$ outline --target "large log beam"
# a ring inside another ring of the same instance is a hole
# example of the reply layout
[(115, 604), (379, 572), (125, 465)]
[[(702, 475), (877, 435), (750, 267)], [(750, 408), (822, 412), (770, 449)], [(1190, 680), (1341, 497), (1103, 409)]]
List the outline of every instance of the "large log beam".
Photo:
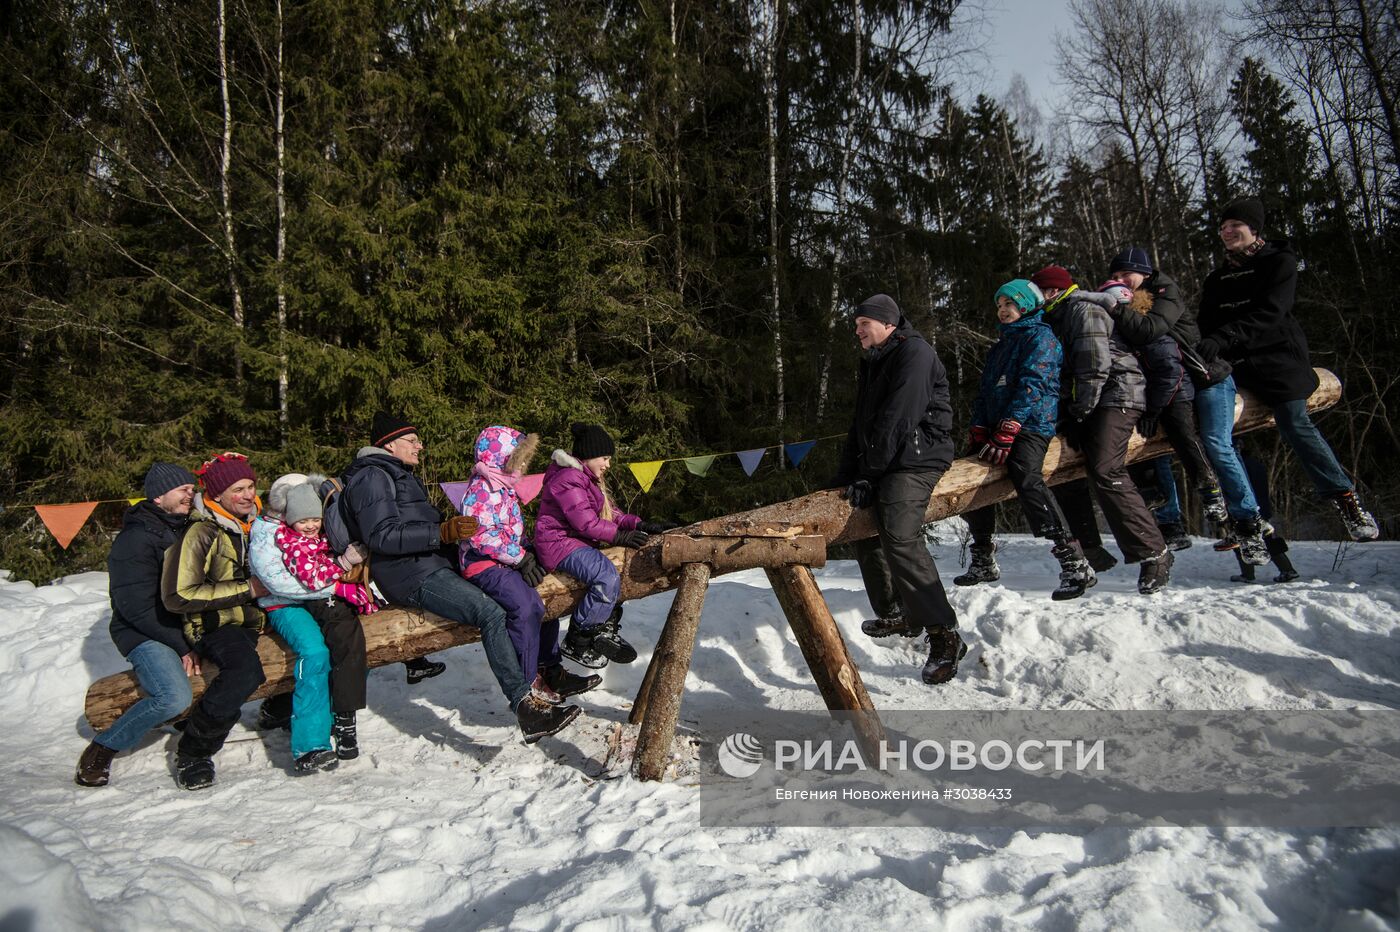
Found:
[[(729, 533), (783, 537), (793, 534), (820, 535), (829, 545), (874, 537), (875, 528), (870, 510), (854, 510), (834, 491), (822, 491), (781, 503), (700, 523), (702, 527)], [(395, 608), (366, 617), (364, 624), (373, 667), (479, 640), (479, 631), (422, 612)], [(969, 456), (955, 461), (934, 489), (925, 516), (933, 521), (1010, 498), (1015, 493), (1004, 467), (991, 467)], [(621, 601), (633, 600), (677, 588), (682, 570), (662, 566), (663, 534), (638, 551), (612, 547), (604, 552), (619, 569), (622, 577)], [(88, 723), (100, 731), (141, 695), (130, 672), (103, 678), (90, 687), (87, 702)], [(259, 644), (268, 680), (254, 697), (291, 690), (293, 658), (277, 638), (264, 637)], [(568, 614), (583, 594), (583, 587), (567, 576), (549, 575), (539, 588), (549, 619)], [(1047, 484), (1056, 485), (1084, 476), (1083, 457), (1057, 440), (1050, 443), (1044, 466)], [(1242, 392), (1236, 407), (1236, 435), (1275, 425), (1269, 407)], [(1319, 368), (1320, 387), (1307, 399), (1310, 413), (1327, 409), (1341, 400), (1341, 383), (1331, 372)], [(1134, 434), (1126, 457), (1130, 463), (1170, 453), (1170, 444), (1160, 435), (1149, 442)], [(196, 698), (202, 694), (206, 678), (192, 678)], [(715, 576), (734, 571), (716, 569)]]

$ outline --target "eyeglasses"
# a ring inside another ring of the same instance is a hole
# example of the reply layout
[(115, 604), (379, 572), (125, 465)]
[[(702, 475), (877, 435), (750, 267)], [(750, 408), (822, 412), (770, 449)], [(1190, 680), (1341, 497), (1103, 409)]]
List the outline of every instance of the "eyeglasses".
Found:
[(421, 448), (425, 447), (425, 443), (417, 437), (409, 437), (405, 436), (397, 439), (404, 441), (413, 447)]

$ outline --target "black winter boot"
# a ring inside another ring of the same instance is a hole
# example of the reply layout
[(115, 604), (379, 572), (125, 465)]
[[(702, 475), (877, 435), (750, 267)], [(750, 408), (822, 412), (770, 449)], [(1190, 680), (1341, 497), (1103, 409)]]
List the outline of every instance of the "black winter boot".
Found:
[(1232, 535), (1238, 546), (1240, 558), (1244, 563), (1255, 566), (1262, 566), (1269, 562), (1269, 553), (1263, 538), (1265, 534), (1272, 534), (1272, 527), (1260, 517), (1259, 518), (1235, 520), (1232, 525)]
[(421, 658), (414, 658), (403, 662), (406, 674), (406, 682), (410, 685), (415, 685), (425, 679), (436, 677), (445, 671), (446, 664), (426, 657)]
[(212, 786), (215, 781), (215, 769), (211, 758), (207, 757), (186, 756), (177, 754), (175, 780), (180, 787), (187, 790), (198, 790)]
[(1077, 541), (1068, 539), (1057, 544), (1051, 551), (1061, 567), (1059, 585), (1052, 593), (1052, 600), (1063, 601), (1074, 599), (1083, 595), (1086, 590), (1097, 584), (1097, 578)]
[(1264, 539), (1272, 561), (1279, 571), (1274, 579), (1274, 583), (1285, 583), (1298, 579), (1299, 575), (1288, 556), (1288, 546), (1286, 541), (1275, 534), (1271, 534)]
[(260, 730), (268, 731), (275, 730), (289, 730), (293, 712), (293, 697), (291, 693), (284, 693), (267, 697), (260, 706), (255, 726)]
[(533, 744), (546, 736), (555, 734), (567, 727), (581, 712), (577, 706), (563, 705), (553, 705), (529, 692), (516, 708), (518, 722), (525, 744)]
[(341, 760), (348, 760), (357, 758), (359, 753), (357, 738), (357, 730), (356, 715), (355, 711), (334, 713), (334, 721), (331, 735), (335, 748), (336, 757)]
[(930, 653), (921, 673), (923, 682), (929, 685), (938, 685), (948, 682), (956, 676), (960, 662), (967, 652), (967, 646), (956, 629), (943, 627), (933, 627), (928, 630)]
[(593, 647), (593, 638), (598, 628), (584, 628), (571, 618), (569, 626), (561, 645), (562, 656), (588, 669), (599, 669), (607, 666), (608, 660)]
[(1119, 563), (1118, 559), (1101, 546), (1084, 548), (1084, 555), (1093, 570), (1097, 573), (1103, 573), (1109, 571)]
[(923, 632), (923, 628), (911, 626), (902, 612), (898, 611), (892, 615), (863, 621), (861, 625), (862, 632), (871, 638), (877, 638), (898, 635), (904, 637), (915, 637)]
[(109, 782), (111, 762), (117, 752), (94, 741), (87, 746), (80, 758), (75, 775), (75, 783), (81, 786), (90, 787), (106, 786)]
[(1161, 553), (1145, 558), (1141, 563), (1138, 585), (1139, 594), (1153, 594), (1167, 587), (1170, 576), (1170, 570), (1174, 560), (1172, 550), (1164, 549)]
[(1220, 524), (1229, 519), (1225, 501), (1220, 489), (1213, 487), (1200, 489), (1204, 516), (1212, 524)]
[(338, 766), (339, 758), (337, 752), (330, 749), (317, 749), (306, 753), (296, 758), (293, 767), (293, 775), (300, 776), (334, 769)]
[(1376, 540), (1379, 536), (1379, 528), (1373, 516), (1364, 509), (1355, 491), (1351, 490), (1334, 495), (1331, 500), (1352, 540), (1361, 542)]
[(1182, 524), (1176, 523), (1159, 524), (1159, 529), (1168, 548), (1174, 551), (1188, 549), (1193, 545)]
[(971, 586), (998, 580), (1000, 576), (999, 567), (995, 558), (995, 543), (973, 543), (970, 548), (971, 559), (967, 572), (954, 578), (954, 584), (960, 586)]
[(573, 673), (559, 663), (540, 671), (545, 684), (561, 697), (565, 698), (592, 690), (601, 683), (601, 676), (595, 674), (581, 675)]
[[(561, 649), (563, 655), (585, 667), (596, 668), (603, 666), (607, 661), (628, 664), (636, 660), (638, 652), (620, 635), (620, 623), (622, 615), (622, 606), (618, 604), (604, 622), (592, 628), (579, 628), (571, 619), (570, 628)], [(590, 652), (597, 657), (605, 658), (603, 662), (588, 662)]]

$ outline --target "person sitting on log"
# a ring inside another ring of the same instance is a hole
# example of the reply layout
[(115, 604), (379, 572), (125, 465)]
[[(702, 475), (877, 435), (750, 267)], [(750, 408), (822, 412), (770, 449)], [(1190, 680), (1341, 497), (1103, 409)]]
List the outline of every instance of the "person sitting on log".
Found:
[(586, 590), (572, 615), (562, 648), (563, 656), (589, 669), (599, 669), (610, 661), (624, 664), (634, 662), (638, 652), (619, 634), (623, 608), (619, 601), (621, 582), (618, 570), (599, 548), (616, 545), (639, 549), (651, 536), (672, 529), (676, 525), (646, 521), (616, 508), (604, 481), (616, 446), (603, 426), (572, 424), (572, 451), (556, 449), (546, 470), (535, 529), (535, 551), (546, 572), (562, 571), (584, 584)]
[(968, 648), (957, 630), (958, 619), (921, 532), (934, 486), (950, 466), (953, 456), (952, 415), (947, 374), (932, 345), (914, 328), (891, 297), (880, 293), (864, 300), (854, 311), (854, 332), (863, 352), (859, 366), (855, 410), (833, 485), (842, 489), (853, 508), (872, 508), (878, 536), (853, 544), (867, 594), (877, 618), (861, 626), (871, 636), (928, 634), (929, 656), (920, 673), (926, 685), (939, 685), (953, 679)]
[(1308, 414), (1307, 400), (1320, 384), (1311, 364), (1306, 335), (1292, 311), (1297, 283), (1297, 257), (1286, 238), (1266, 242), (1260, 234), (1265, 224), (1264, 205), (1255, 197), (1237, 199), (1223, 209), (1218, 233), (1225, 247), (1225, 259), (1204, 281), (1198, 318), (1203, 336), (1196, 349), (1205, 362), (1228, 362), (1233, 375), (1218, 386), (1211, 407), (1219, 413), (1209, 419), (1201, 413), (1207, 444), (1228, 445), (1231, 441), (1235, 381), (1261, 399), (1272, 411), (1282, 437), (1300, 461), (1319, 495), (1332, 503), (1352, 540), (1369, 542), (1380, 535), (1375, 518), (1363, 508), (1353, 482)]
[(1086, 469), (1115, 538), (1127, 563), (1141, 562), (1137, 591), (1143, 594), (1157, 593), (1167, 585), (1173, 558), (1146, 504), (1131, 480), (1125, 464), (1128, 443), (1145, 408), (1144, 377), (1137, 361), (1121, 338), (1116, 337), (1108, 310), (1117, 303), (1110, 295), (1080, 292), (1066, 268), (1051, 264), (1030, 277), (1047, 298), (1045, 317), (1063, 346), (1064, 360), (1060, 386), (1061, 400), (1060, 432), (1072, 447), (1083, 450)]
[(296, 655), (290, 734), (294, 773), (300, 775), (334, 768), (340, 761), (358, 757), (356, 711), (365, 708), (367, 663), (364, 633), (358, 616), (379, 610), (367, 587), (347, 579), (367, 554), (359, 544), (340, 557), (333, 557), (320, 530), (323, 507), (318, 492), (319, 478), (290, 473), (272, 483), (264, 512), (253, 523), (250, 535), (250, 566), (271, 593), (258, 602), (268, 614), (269, 622)]
[(96, 787), (108, 785), (114, 755), (134, 748), (151, 729), (184, 713), (193, 699), (188, 676), (198, 668), (198, 659), (183, 636), (183, 617), (167, 609), (161, 600), (160, 585), (164, 554), (182, 536), (189, 523), (197, 479), (187, 470), (175, 464), (156, 462), (147, 471), (142, 489), (147, 497), (127, 510), (108, 557), (109, 595), (112, 611), (109, 632), (118, 650), (129, 660), (143, 695), (108, 728), (96, 735), (79, 759), (74, 781), (81, 786)]
[(184, 636), (196, 655), (217, 665), (218, 673), (192, 708), (176, 751), (176, 783), (191, 791), (211, 786), (216, 778), (212, 756), (219, 751), (240, 715), (241, 707), (266, 680), (256, 645), (265, 619), (255, 602), (268, 592), (250, 573), (247, 560), (249, 528), (261, 505), (255, 490), (255, 474), (245, 455), (223, 452), (196, 469), (203, 491), (195, 497), (191, 522), (178, 543), (165, 552), (160, 589), (166, 609), (184, 616)]
[[(489, 666), (516, 717), (524, 741), (531, 744), (562, 730), (580, 714), (576, 706), (556, 706), (533, 694), (529, 682), (522, 673), (500, 606), (459, 574), (455, 564), (456, 545), (476, 533), (476, 521), (462, 515), (446, 518), (430, 503), (425, 486), (414, 473), (424, 445), (416, 427), (402, 417), (379, 412), (372, 418), (371, 445), (361, 448), (342, 477), (346, 502), (359, 539), (371, 549), (371, 579), (391, 602), (413, 606), (478, 629)], [(450, 559), (444, 548), (453, 547)]]
[[(1051, 552), (1060, 565), (1060, 581), (1051, 598), (1058, 601), (1078, 598), (1098, 581), (1043, 478), (1043, 465), (1050, 440), (1054, 437), (1062, 360), (1062, 348), (1042, 315), (1043, 296), (1033, 283), (1018, 278), (1002, 285), (995, 294), (1000, 337), (989, 352), (972, 410), (968, 452), (994, 465), (1005, 464), (1032, 533), (1053, 543)], [(955, 585), (968, 586), (999, 579), (1000, 574), (994, 554), (995, 505), (987, 505), (964, 514), (972, 534), (972, 561), (967, 573), (954, 579)]]
[(595, 688), (601, 681), (600, 675), (575, 675), (561, 664), (558, 619), (545, 620), (545, 606), (536, 588), (547, 575), (526, 540), (520, 498), (515, 488), (538, 448), (539, 437), (504, 426), (491, 426), (482, 431), (475, 444), (476, 458), (472, 476), (459, 504), (459, 512), (478, 521), (474, 536), (459, 543), (459, 564), (463, 576), (494, 599), (506, 613), (506, 624), (524, 674), (536, 673), (531, 689), (556, 705), (563, 699)]

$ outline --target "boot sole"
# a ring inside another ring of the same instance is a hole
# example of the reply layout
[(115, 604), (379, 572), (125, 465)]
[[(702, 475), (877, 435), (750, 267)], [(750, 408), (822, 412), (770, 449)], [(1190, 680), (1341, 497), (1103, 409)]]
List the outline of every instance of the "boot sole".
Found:
[(588, 669), (601, 669), (606, 667), (608, 663), (608, 659), (600, 655), (587, 656), (574, 653), (565, 648), (561, 648), (561, 654), (564, 658), (568, 659), (577, 664)]
[(561, 731), (574, 721), (581, 713), (580, 708), (570, 706), (565, 716), (559, 723), (549, 730), (527, 734), (522, 733), (524, 743), (528, 745), (535, 744), (544, 737), (554, 735)]
[(336, 755), (321, 763), (303, 767), (299, 767), (294, 762), (293, 771), (293, 776), (305, 776), (337, 769), (340, 758)]

